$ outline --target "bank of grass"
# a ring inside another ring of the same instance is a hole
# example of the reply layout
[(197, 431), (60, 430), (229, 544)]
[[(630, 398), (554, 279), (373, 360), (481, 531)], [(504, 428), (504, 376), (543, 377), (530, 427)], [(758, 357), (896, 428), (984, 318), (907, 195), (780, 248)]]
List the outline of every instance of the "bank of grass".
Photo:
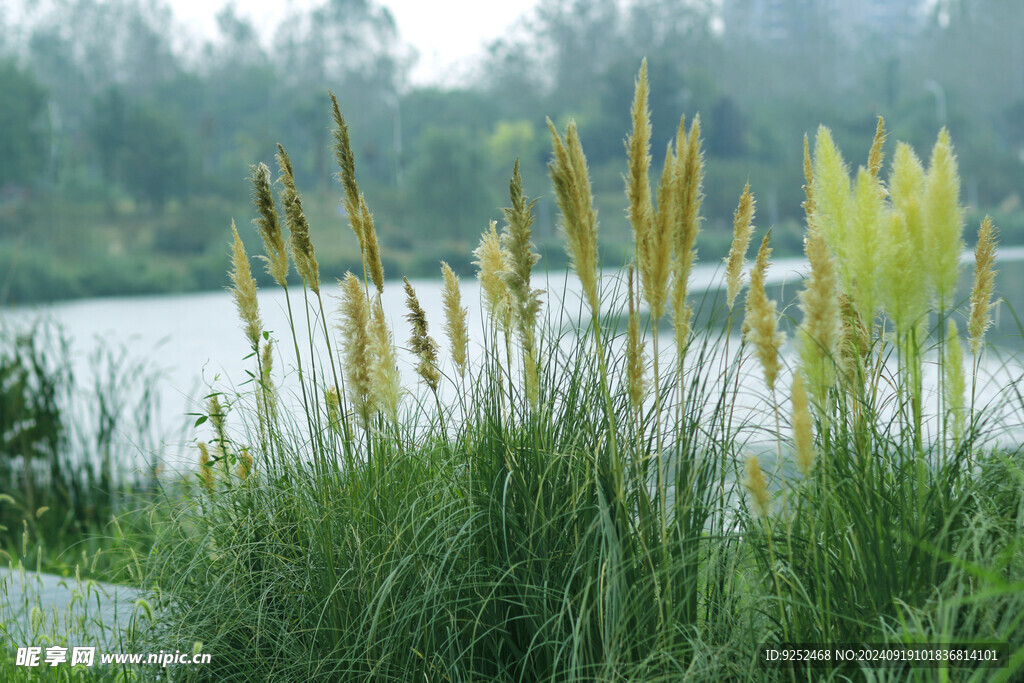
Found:
[(79, 571), (86, 577), (138, 581), (129, 576), (127, 567), (148, 552), (151, 536), (149, 516), (143, 512), (153, 501), (159, 483), (156, 476), (163, 453), (153, 418), (157, 409), (155, 384), (160, 377), (149, 362), (131, 357), (126, 348), (108, 339), (96, 345), (83, 376), (75, 374), (72, 343), (60, 325), (43, 318), (23, 328), (0, 322), (0, 529), (0, 560), (67, 576)]
[[(379, 299), (384, 282), (373, 218), (357, 185), (346, 126), (335, 104), (336, 146), (347, 212), (364, 258), (360, 270), (345, 277), (339, 317), (327, 316), (320, 293), (320, 267), (286, 153), (278, 155), (284, 219), (275, 205), (269, 169), (254, 166), (253, 182), (267, 273), (287, 291), (289, 316), (317, 321), (309, 338), (263, 331), (249, 259), (236, 232), (231, 276), (253, 366), (245, 393), (210, 395), (205, 418), (212, 438), (198, 446), (198, 471), (185, 496), (168, 498), (146, 579), (159, 587), (158, 624), (135, 648), (183, 649), (201, 641), (215, 661), (183, 675), (212, 680), (1011, 680), (1024, 669), (1022, 450), (999, 441), (1024, 409), (1017, 382), (994, 404), (980, 405), (977, 388), (990, 310), (993, 231), (983, 232), (969, 309), (953, 307), (963, 222), (955, 158), (943, 131), (926, 168), (903, 146), (887, 183), (879, 176), (884, 129), (854, 182), (824, 128), (806, 162), (809, 274), (794, 317), (798, 334), (786, 353), (776, 306), (763, 288), (771, 241), (765, 234), (745, 286), (742, 276), (754, 219), (754, 196), (745, 190), (737, 208), (726, 301), (690, 297), (686, 289), (700, 222), (702, 159), (699, 120), (681, 126), (655, 186), (650, 185), (645, 66), (637, 80), (626, 185), (636, 256), (616, 288), (598, 280), (597, 225), (583, 153), (574, 125), (553, 134), (551, 173), (572, 266), (582, 293), (558, 301), (535, 288), (532, 210), (515, 167), (502, 232), (492, 224), (475, 252), (486, 324), (479, 353), (472, 353), (457, 279), (445, 268), (445, 360), (410, 286), (405, 286), (419, 388), (399, 386), (393, 338)], [(948, 644), (972, 641), (1008, 643), (1006, 668), (872, 668), (850, 663), (790, 670), (759, 665), (759, 646), (782, 643)], [(281, 358), (293, 376), (294, 396), (282, 395)], [(304, 281), (301, 290), (287, 284), (292, 264)], [(971, 354), (958, 347), (965, 315)], [(664, 320), (670, 334), (650, 334)]]

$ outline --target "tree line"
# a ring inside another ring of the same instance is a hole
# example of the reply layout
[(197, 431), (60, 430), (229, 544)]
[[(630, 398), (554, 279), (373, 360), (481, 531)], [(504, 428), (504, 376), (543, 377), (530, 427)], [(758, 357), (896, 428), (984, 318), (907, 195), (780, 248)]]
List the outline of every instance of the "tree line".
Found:
[[(757, 0), (626, 0), (542, 0), (462, 74), (458, 87), (420, 86), (408, 82), (415, 56), (387, 10), (371, 0), (326, 0), (307, 8), (293, 8), (278, 26), (263, 31), (231, 4), (218, 15), (216, 38), (201, 41), (180, 26), (162, 0), (52, 0), (14, 5), (0, 20), (0, 253), (23, 255), (0, 259), (0, 285), (18, 282), (40, 249), (67, 250), (72, 228), (106, 259), (146, 254), (198, 287), (218, 284), (221, 274), (203, 270), (220, 259), (230, 218), (245, 224), (249, 211), (239, 181), (257, 161), (271, 161), (278, 141), (290, 151), (301, 192), (323, 200), (325, 218), (338, 212), (329, 144), (328, 90), (336, 93), (351, 127), (362, 187), (377, 218), (385, 253), (413, 272), (465, 252), (503, 204), (513, 160), (520, 158), (527, 193), (539, 197), (538, 239), (553, 239), (555, 230), (546, 166), (550, 155), (546, 116), (558, 124), (575, 118), (588, 153), (604, 232), (613, 246), (629, 243), (620, 199), (633, 79), (642, 58), (648, 58), (656, 160), (677, 131), (680, 115), (700, 114), (707, 156), (704, 211), (709, 245), (724, 244), (736, 200), (748, 179), (758, 196), (759, 222), (781, 226), (780, 250), (799, 251), (802, 137), (824, 122), (844, 149), (868, 149), (878, 115), (884, 115), (893, 135), (925, 153), (938, 128), (948, 126), (960, 156), (965, 203), (999, 215), (1005, 238), (1024, 231), (1019, 215), (1024, 157), (1024, 4), (990, 0), (944, 0), (916, 5), (914, 28), (896, 41), (883, 32), (844, 42), (820, 3), (777, 3), (775, 19), (804, 27), (796, 39), (768, 40), (769, 27), (740, 23), (735, 17), (757, 17)], [(176, 258), (199, 262), (183, 271)]]

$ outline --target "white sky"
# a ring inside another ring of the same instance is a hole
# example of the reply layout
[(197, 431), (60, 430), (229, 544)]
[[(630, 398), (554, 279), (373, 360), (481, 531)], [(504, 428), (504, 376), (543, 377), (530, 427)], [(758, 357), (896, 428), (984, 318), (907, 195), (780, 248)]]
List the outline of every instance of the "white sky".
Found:
[[(378, 4), (388, 7), (395, 19), (401, 40), (413, 46), (419, 52), (419, 59), (410, 77), (415, 85), (441, 81), (450, 70), (482, 50), (487, 43), (503, 34), (508, 27), (537, 4), (538, 0), (377, 0)], [(205, 37), (213, 37), (216, 32), (215, 15), (229, 2), (225, 0), (167, 0), (180, 21)], [(277, 25), (290, 7), (309, 7), (322, 3), (315, 0), (244, 0), (234, 3), (240, 15), (250, 17), (262, 32)]]

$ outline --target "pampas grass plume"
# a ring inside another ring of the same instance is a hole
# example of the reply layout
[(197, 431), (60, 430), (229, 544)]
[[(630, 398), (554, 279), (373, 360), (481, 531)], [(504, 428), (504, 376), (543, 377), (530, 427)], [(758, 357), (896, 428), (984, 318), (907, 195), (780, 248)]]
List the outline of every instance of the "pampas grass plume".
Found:
[(648, 106), (648, 95), (647, 62), (644, 58), (635, 82), (634, 98), (631, 110), (632, 131), (626, 142), (629, 173), (625, 181), (629, 206), (627, 215), (633, 229), (638, 248), (650, 239), (650, 233), (653, 228), (653, 209), (649, 176), (650, 160), (650, 143), (651, 127)]
[(468, 331), (466, 319), (467, 309), (461, 306), (461, 296), (458, 278), (447, 263), (442, 261), (441, 265), (444, 283), (443, 300), (445, 319), (445, 332), (450, 344), (452, 356), (461, 376), (465, 376), (467, 359), (468, 337)]
[(997, 231), (990, 218), (986, 215), (981, 225), (975, 250), (975, 263), (974, 278), (970, 300), (970, 308), (968, 328), (972, 353), (976, 357), (980, 350), (986, 330), (991, 324), (992, 297), (996, 272), (994, 266), (997, 243)]
[(410, 349), (421, 359), (417, 369), (418, 373), (431, 390), (436, 392), (440, 378), (440, 373), (437, 367), (437, 344), (429, 335), (425, 313), (418, 301), (415, 291), (408, 279), (404, 277), (404, 284), (407, 297), (407, 305), (409, 312), (406, 317), (412, 327), (412, 335), (410, 339)]
[(284, 205), (286, 222), (290, 232), (289, 243), (297, 271), (313, 292), (319, 294), (320, 282), (318, 264), (309, 232), (309, 225), (301, 204), (301, 199), (295, 185), (292, 163), (282, 145), (278, 144), (277, 159), (284, 188), (281, 193), (282, 201)]
[(536, 325), (541, 306), (540, 295), (544, 292), (531, 288), (532, 269), (541, 257), (534, 250), (531, 228), (534, 219), (533, 210), (537, 200), (528, 201), (523, 193), (519, 162), (517, 158), (509, 185), (511, 206), (502, 210), (506, 223), (501, 236), (501, 246), (504, 253), (505, 268), (500, 273), (515, 304), (514, 312), (522, 343), (527, 352), (533, 352)]
[(340, 327), (343, 337), (343, 354), (346, 389), (355, 411), (365, 423), (373, 408), (370, 373), (369, 340), (369, 307), (365, 291), (358, 278), (349, 271), (339, 283), (342, 289), (342, 299), (340, 307), (343, 323)]
[(744, 480), (744, 484), (750, 495), (752, 504), (757, 515), (762, 518), (766, 517), (770, 509), (770, 497), (762, 469), (756, 456), (750, 456), (746, 459), (745, 468), (746, 476)]
[(265, 261), (266, 270), (280, 287), (286, 287), (288, 268), (288, 255), (270, 185), (270, 170), (264, 163), (252, 167), (253, 200), (260, 217), (253, 221), (263, 241), (265, 255), (258, 257)]
[(492, 220), (487, 231), (482, 233), (480, 243), (473, 253), (478, 259), (472, 263), (478, 267), (478, 276), (484, 296), (486, 309), (500, 329), (508, 331), (512, 314), (511, 295), (507, 281), (502, 275), (510, 266), (510, 253), (502, 247), (501, 240), (496, 229), (497, 222)]
[(668, 290), (668, 282), (674, 255), (674, 233), (678, 219), (678, 200), (676, 166), (677, 162), (670, 143), (668, 143), (660, 181), (657, 190), (657, 208), (654, 214), (652, 228), (644, 233), (637, 233), (637, 247), (642, 289), (653, 319), (656, 323), (664, 315)]
[(755, 264), (750, 273), (750, 286), (747, 294), (744, 324), (744, 334), (748, 342), (754, 345), (756, 354), (761, 364), (768, 389), (774, 390), (776, 378), (780, 369), (779, 352), (786, 336), (777, 329), (778, 317), (776, 310), (776, 302), (767, 298), (765, 287), (765, 277), (772, 249), (769, 245), (770, 231), (764, 237), (760, 246)]
[(393, 339), (384, 317), (382, 306), (379, 297), (372, 304), (372, 317), (370, 325), (370, 341), (371, 363), (370, 370), (371, 386), (374, 393), (374, 402), (393, 423), (397, 423), (398, 409), (401, 398), (401, 387)]
[(550, 119), (546, 120), (552, 136), (554, 155), (549, 167), (557, 201), (562, 215), (561, 224), (567, 238), (567, 252), (573, 267), (581, 281), (585, 295), (592, 312), (596, 316), (599, 310), (597, 267), (598, 263), (597, 234), (598, 227), (597, 212), (594, 207), (586, 160), (579, 138), (575, 122), (570, 121), (566, 129), (564, 141), (559, 135)]
[(811, 229), (805, 244), (805, 252), (811, 265), (811, 272), (804, 289), (799, 294), (800, 307), (803, 315), (803, 320), (798, 332), (801, 363), (808, 380), (810, 390), (820, 405), (824, 405), (825, 392), (834, 384), (834, 368), (832, 364), (839, 338), (841, 326), (839, 304), (837, 296), (835, 266), (825, 239), (817, 229)]
[(639, 316), (635, 302), (634, 269), (632, 265), (628, 270), (628, 294), (629, 298), (628, 309), (627, 344), (627, 365), (628, 393), (632, 407), (637, 411), (641, 407), (646, 387), (646, 383), (644, 375), (644, 344), (641, 338)]
[(237, 231), (234, 221), (232, 221), (231, 228), (233, 234), (232, 253), (232, 268), (230, 275), (233, 286), (231, 290), (239, 315), (244, 323), (245, 334), (250, 346), (254, 351), (258, 349), (263, 329), (263, 325), (259, 312), (256, 283), (251, 274), (249, 260), (241, 239)]
[(963, 221), (963, 210), (959, 203), (960, 181), (956, 161), (948, 131), (943, 127), (933, 148), (925, 180), (923, 205), (926, 224), (931, 231), (926, 243), (930, 248), (928, 268), (941, 308), (952, 304), (959, 273), (960, 255), (964, 249), (962, 237)]
[(796, 463), (803, 476), (808, 476), (814, 463), (815, 455), (813, 444), (812, 423), (808, 397), (805, 386), (802, 373), (796, 372), (793, 379), (792, 388), (792, 423), (794, 443), (796, 454)]
[(750, 191), (749, 183), (747, 183), (742, 193), (736, 210), (734, 214), (733, 238), (729, 254), (726, 260), (727, 304), (732, 311), (735, 299), (742, 285), (742, 271), (753, 228), (752, 224), (755, 208), (755, 200)]

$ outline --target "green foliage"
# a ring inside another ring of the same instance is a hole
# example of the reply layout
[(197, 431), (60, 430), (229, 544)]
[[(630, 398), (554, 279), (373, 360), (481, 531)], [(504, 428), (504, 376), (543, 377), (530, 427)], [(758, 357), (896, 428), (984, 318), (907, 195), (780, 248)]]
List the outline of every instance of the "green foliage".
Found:
[(141, 106), (126, 100), (125, 95), (117, 89), (110, 89), (96, 98), (89, 122), (90, 137), (100, 160), (102, 173), (109, 184), (121, 183), (134, 197), (152, 203), (158, 210), (170, 199), (183, 196), (191, 186), (189, 148), (183, 131), (169, 116), (152, 106)]
[(466, 128), (428, 128), (419, 137), (416, 150), (409, 169), (408, 203), (425, 237), (435, 240), (445, 237), (459, 239), (472, 239), (497, 211), (497, 202), (486, 182), (486, 159), (481, 146)]
[(5, 94), (0, 103), (0, 182), (0, 189), (10, 184), (32, 187), (45, 167), (46, 151), (49, 132), (46, 112), (47, 93), (28, 70), (21, 69), (12, 59), (5, 59), (0, 54), (0, 90)]
[[(0, 511), (0, 526), (6, 530), (2, 551), (31, 565), (39, 563), (49, 568), (66, 568), (69, 560), (60, 554), (75, 545), (75, 557), (86, 551), (112, 550), (99, 564), (101, 571), (117, 568), (124, 538), (120, 530), (107, 529), (116, 515), (133, 507), (132, 498), (152, 485), (154, 463), (148, 472), (133, 463), (136, 449), (152, 449), (145, 457), (158, 458), (151, 426), (154, 376), (144, 363), (130, 360), (123, 349), (101, 348), (89, 361), (90, 377), (78, 378), (72, 372), (70, 344), (65, 334), (53, 323), (40, 322), (25, 331), (0, 327), (0, 481), (4, 482)], [(78, 383), (87, 378), (92, 384), (87, 390)]]

